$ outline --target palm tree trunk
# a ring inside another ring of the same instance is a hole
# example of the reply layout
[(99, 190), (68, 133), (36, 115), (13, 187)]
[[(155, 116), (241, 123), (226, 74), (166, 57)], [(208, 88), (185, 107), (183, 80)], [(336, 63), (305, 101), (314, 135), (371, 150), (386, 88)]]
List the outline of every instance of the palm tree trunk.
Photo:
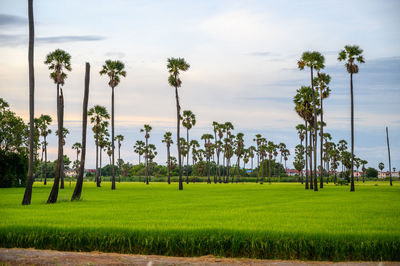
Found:
[(312, 155), (312, 149), (313, 145), (312, 138), (312, 129), (310, 126), (309, 143), (310, 150), (309, 154), (309, 158), (310, 174), (310, 189), (313, 189), (314, 186), (313, 181), (313, 175), (312, 158), (313, 160)]
[(353, 75), (351, 72), (350, 76), (351, 94), (351, 170), (351, 187), (350, 191), (352, 192), (355, 191), (354, 176), (353, 170), (354, 160), (354, 111), (353, 92)]
[(168, 169), (168, 184), (170, 184), (170, 170), (171, 166), (170, 155), (170, 148), (168, 144), (167, 149), (167, 153)]
[[(63, 106), (62, 99), (62, 91), (61, 94), (58, 98), (58, 109), (57, 107), (58, 121), (58, 156), (57, 163), (56, 174), (51, 192), (47, 201), (47, 203), (54, 203), (57, 201), (59, 186), (60, 176), (61, 172), (62, 152), (62, 148), (63, 144), (62, 139), (62, 135), (63, 121), (61, 117), (61, 107)], [(59, 92), (59, 84), (57, 84), (57, 92)]]
[(44, 185), (48, 184), (47, 183), (47, 149), (46, 136), (44, 136), (45, 148), (45, 162), (44, 167), (45, 165), (44, 169), (45, 167), (44, 174)]
[(308, 147), (308, 134), (307, 121), (305, 121), (305, 161), (306, 175), (305, 190), (309, 189), (308, 178)]
[(33, 0), (28, 0), (28, 8), (29, 30), (29, 44), (28, 53), (29, 75), (29, 106), (30, 128), (29, 155), (29, 161), (28, 174), (26, 183), (26, 187), (22, 203), (22, 205), (30, 205), (31, 201), (33, 181), (33, 177), (34, 153), (34, 89), (35, 85), (34, 74), (34, 32), (33, 9)]
[(103, 150), (102, 149), (104, 148), (100, 147), (99, 152), (100, 161), (99, 162), (99, 177), (98, 184), (99, 182), (99, 187), (101, 186), (102, 178), (102, 152)]
[(119, 182), (120, 184), (121, 178), (121, 173), (120, 158), (120, 141), (118, 141), (118, 168)]
[(219, 159), (220, 154), (218, 151), (217, 156), (217, 162), (218, 176), (218, 181), (219, 183), (223, 182), (221, 180), (221, 170), (220, 172), (221, 168), (220, 170)]
[[(179, 103), (178, 90), (176, 86), (175, 89), (176, 102), (177, 112), (177, 139), (178, 155), (179, 173), (179, 190), (183, 190), (182, 175), (181, 153), (180, 148), (180, 107)], [(176, 81), (176, 77), (175, 75), (175, 79)]]
[(189, 184), (189, 177), (188, 179), (189, 173), (189, 155), (190, 151), (189, 146), (189, 129), (187, 129), (187, 143), (188, 147), (187, 156), (187, 162), (186, 167), (187, 165), (186, 172), (186, 183)]
[[(64, 171), (64, 161), (63, 152), (65, 141), (63, 134), (64, 133), (60, 133), (63, 135), (61, 135), (63, 144), (61, 148), (61, 155), (62, 153), (61, 162), (61, 171), (60, 176), (61, 178), (60, 189), (64, 189), (64, 180), (65, 176)], [(64, 118), (64, 100), (62, 90), (61, 88), (61, 100), (63, 104), (60, 107), (60, 112), (61, 112), (60, 116), (63, 124)], [(62, 128), (63, 130), (63, 127)]]
[(269, 178), (269, 183), (271, 183), (271, 158), (269, 158), (269, 174), (268, 172)]
[(388, 153), (389, 167), (389, 172), (390, 182), (390, 186), (392, 186), (392, 172), (391, 163), (390, 148), (389, 140), (388, 131), (388, 127), (386, 127), (387, 144), (388, 149)]
[(260, 155), (258, 151), (257, 153), (257, 161), (258, 167), (257, 172), (256, 183), (258, 183), (259, 174), (260, 168), (261, 170), (260, 161)]
[(207, 183), (210, 184), (211, 184), (210, 173), (210, 156), (211, 158), (210, 153), (207, 157), (207, 161), (208, 175)]
[(313, 175), (314, 183), (314, 191), (318, 191), (317, 180), (317, 134), (317, 118), (316, 101), (314, 88), (313, 81), (313, 68), (311, 65), (311, 81), (312, 91), (313, 105), (313, 109), (314, 115), (313, 122), (314, 132), (313, 141), (314, 165), (314, 171)]
[(146, 183), (148, 186), (149, 182), (149, 178), (148, 165), (148, 139), (147, 134), (148, 134), (146, 130), (146, 144), (145, 159), (145, 165), (146, 169), (145, 167), (146, 177)]
[(239, 174), (240, 170), (240, 167), (239, 169), (240, 163), (240, 156), (238, 156), (237, 161), (237, 178), (236, 182), (237, 184), (240, 180), (240, 176), (239, 178), (240, 172)]
[(86, 62), (85, 77), (85, 87), (83, 104), (83, 108), (82, 131), (82, 140), (81, 157), (79, 170), (79, 174), (77, 178), (76, 185), (72, 196), (71, 201), (78, 200), (80, 199), (82, 190), (85, 164), (86, 149), (86, 145), (87, 123), (87, 113), (89, 93), (90, 68), (90, 64)]
[(111, 139), (112, 145), (112, 163), (111, 167), (112, 173), (112, 190), (115, 190), (115, 170), (114, 166), (115, 162), (114, 145), (114, 128), (115, 130), (114, 123), (114, 87), (112, 87), (112, 108), (111, 113), (112, 133)]
[(320, 119), (321, 123), (320, 136), (320, 166), (321, 164), (320, 171), (320, 188), (323, 188), (323, 169), (324, 171), (323, 162), (323, 106), (322, 91), (320, 95), (321, 109), (321, 114)]

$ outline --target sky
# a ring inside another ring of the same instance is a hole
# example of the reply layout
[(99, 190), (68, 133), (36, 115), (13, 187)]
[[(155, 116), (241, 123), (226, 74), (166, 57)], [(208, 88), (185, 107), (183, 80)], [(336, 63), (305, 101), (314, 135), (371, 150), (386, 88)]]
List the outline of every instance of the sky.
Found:
[[(222, 122), (231, 121), (235, 128), (234, 133), (245, 133), (245, 146), (255, 145), (252, 140), (257, 133), (276, 143), (285, 142), (291, 153), (287, 167), (292, 167), (294, 148), (300, 141), (294, 126), (302, 122), (294, 110), (293, 98), (297, 89), (310, 83), (308, 70), (300, 71), (296, 63), (304, 51), (319, 51), (326, 57), (324, 72), (331, 76), (331, 96), (324, 101), (324, 116), (327, 126), (323, 131), (331, 133), (334, 142), (344, 139), (350, 144), (350, 95), (349, 76), (342, 62), (337, 61), (338, 52), (346, 45), (359, 45), (364, 51), (365, 63), (359, 66), (360, 71), (354, 77), (355, 131), (355, 155), (369, 162), (368, 166), (375, 167), (382, 161), (388, 169), (385, 127), (389, 126), (392, 166), (400, 169), (400, 12), (400, 1), (227, 1), (174, 1), (118, 1), (34, 0), (35, 35), (35, 115), (48, 114), (53, 117), (52, 130), (56, 129), (56, 86), (49, 77), (49, 71), (43, 62), (48, 53), (58, 48), (67, 51), (72, 57), (72, 69), (63, 87), (65, 100), (65, 126), (71, 131), (66, 140), (65, 152), (71, 159), (75, 159), (75, 153), (70, 147), (76, 142), (81, 142), (82, 109), (85, 61), (91, 64), (89, 108), (97, 104), (106, 106), (111, 111), (111, 91), (106, 77), (98, 75), (106, 59), (120, 60), (125, 63), (127, 75), (115, 89), (115, 133), (126, 136), (121, 149), (121, 159), (136, 164), (139, 157), (132, 151), (136, 140), (144, 140), (144, 135), (140, 131), (144, 124), (151, 124), (150, 142), (157, 146), (158, 155), (154, 161), (166, 164), (166, 146), (160, 141), (165, 131), (171, 131), (176, 139), (176, 110), (174, 89), (168, 85), (167, 57), (183, 57), (192, 67), (180, 76), (183, 82), (179, 91), (182, 110), (191, 110), (196, 114), (197, 123), (189, 135), (199, 141), (202, 134), (212, 132), (212, 121)], [(28, 122), (28, 46), (27, 1), (0, 0), (0, 96), (8, 102), (12, 110)], [(93, 133), (88, 125), (87, 168), (95, 168), (95, 149)], [(49, 160), (55, 160), (57, 151), (57, 141), (54, 133), (49, 139)], [(176, 155), (176, 145), (171, 154)]]

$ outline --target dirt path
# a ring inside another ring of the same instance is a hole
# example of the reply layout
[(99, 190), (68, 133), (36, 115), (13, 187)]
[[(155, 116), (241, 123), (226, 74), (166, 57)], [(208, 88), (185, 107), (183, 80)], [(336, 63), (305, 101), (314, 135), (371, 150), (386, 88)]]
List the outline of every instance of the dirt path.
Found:
[(281, 266), (286, 265), (292, 266), (297, 265), (355, 265), (359, 266), (363, 265), (400, 265), (400, 263), (388, 262), (338, 262), (340, 263), (324, 262), (296, 261), (268, 260), (217, 258), (212, 256), (194, 257), (189, 258), (183, 257), (171, 257), (151, 255), (132, 255), (111, 253), (89, 252), (64, 252), (49, 250), (21, 249), (16, 248), (10, 249), (0, 248), (0, 265), (144, 265), (148, 266), (157, 265), (277, 265)]

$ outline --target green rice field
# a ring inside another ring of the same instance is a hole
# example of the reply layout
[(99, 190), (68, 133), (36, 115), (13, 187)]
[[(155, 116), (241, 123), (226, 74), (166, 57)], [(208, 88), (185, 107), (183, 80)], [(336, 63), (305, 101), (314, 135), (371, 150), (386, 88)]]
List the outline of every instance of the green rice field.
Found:
[(94, 251), (181, 256), (200, 256), (210, 254), (223, 257), (244, 257), (270, 259), (338, 260), (400, 260), (400, 184), (396, 181), (391, 188), (387, 182), (356, 183), (356, 193), (350, 193), (348, 186), (326, 185), (320, 192), (305, 191), (303, 185), (294, 183), (234, 184), (184, 184), (184, 190), (179, 192), (177, 182), (170, 185), (163, 183), (117, 183), (117, 189), (112, 192), (110, 183), (103, 182), (101, 188), (97, 188), (93, 182), (86, 182), (83, 189), (83, 199), (78, 202), (69, 202), (74, 188), (67, 187), (60, 191), (58, 203), (51, 205), (45, 204), (52, 184), (46, 186), (36, 183), (33, 190), (32, 205), (21, 206), (24, 188), (0, 189), (0, 247), (33, 247), (41, 249), (51, 249), (77, 251)]

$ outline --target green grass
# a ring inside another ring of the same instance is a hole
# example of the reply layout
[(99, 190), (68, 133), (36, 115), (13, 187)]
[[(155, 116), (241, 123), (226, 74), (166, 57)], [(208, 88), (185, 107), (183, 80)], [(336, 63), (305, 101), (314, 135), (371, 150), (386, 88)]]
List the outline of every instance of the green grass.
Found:
[(103, 182), (101, 188), (96, 188), (93, 183), (84, 183), (83, 200), (76, 202), (69, 202), (73, 189), (66, 184), (66, 189), (60, 191), (58, 204), (45, 204), (52, 184), (45, 186), (35, 183), (31, 206), (21, 206), (24, 188), (0, 189), (0, 247), (29, 247), (85, 251), (95, 250), (109, 252), (156, 254), (179, 256), (197, 256), (211, 254), (218, 256), (235, 257), (329, 260), (400, 260), (400, 185), (397, 181), (392, 188), (385, 182), (356, 183), (356, 193), (350, 193), (348, 186), (326, 185), (320, 192), (306, 191), (301, 184), (278, 183), (268, 184), (194, 184), (184, 185), (184, 191), (178, 191), (176, 184), (153, 183), (147, 186), (142, 183), (117, 183), (117, 189), (111, 192), (110, 183)]

